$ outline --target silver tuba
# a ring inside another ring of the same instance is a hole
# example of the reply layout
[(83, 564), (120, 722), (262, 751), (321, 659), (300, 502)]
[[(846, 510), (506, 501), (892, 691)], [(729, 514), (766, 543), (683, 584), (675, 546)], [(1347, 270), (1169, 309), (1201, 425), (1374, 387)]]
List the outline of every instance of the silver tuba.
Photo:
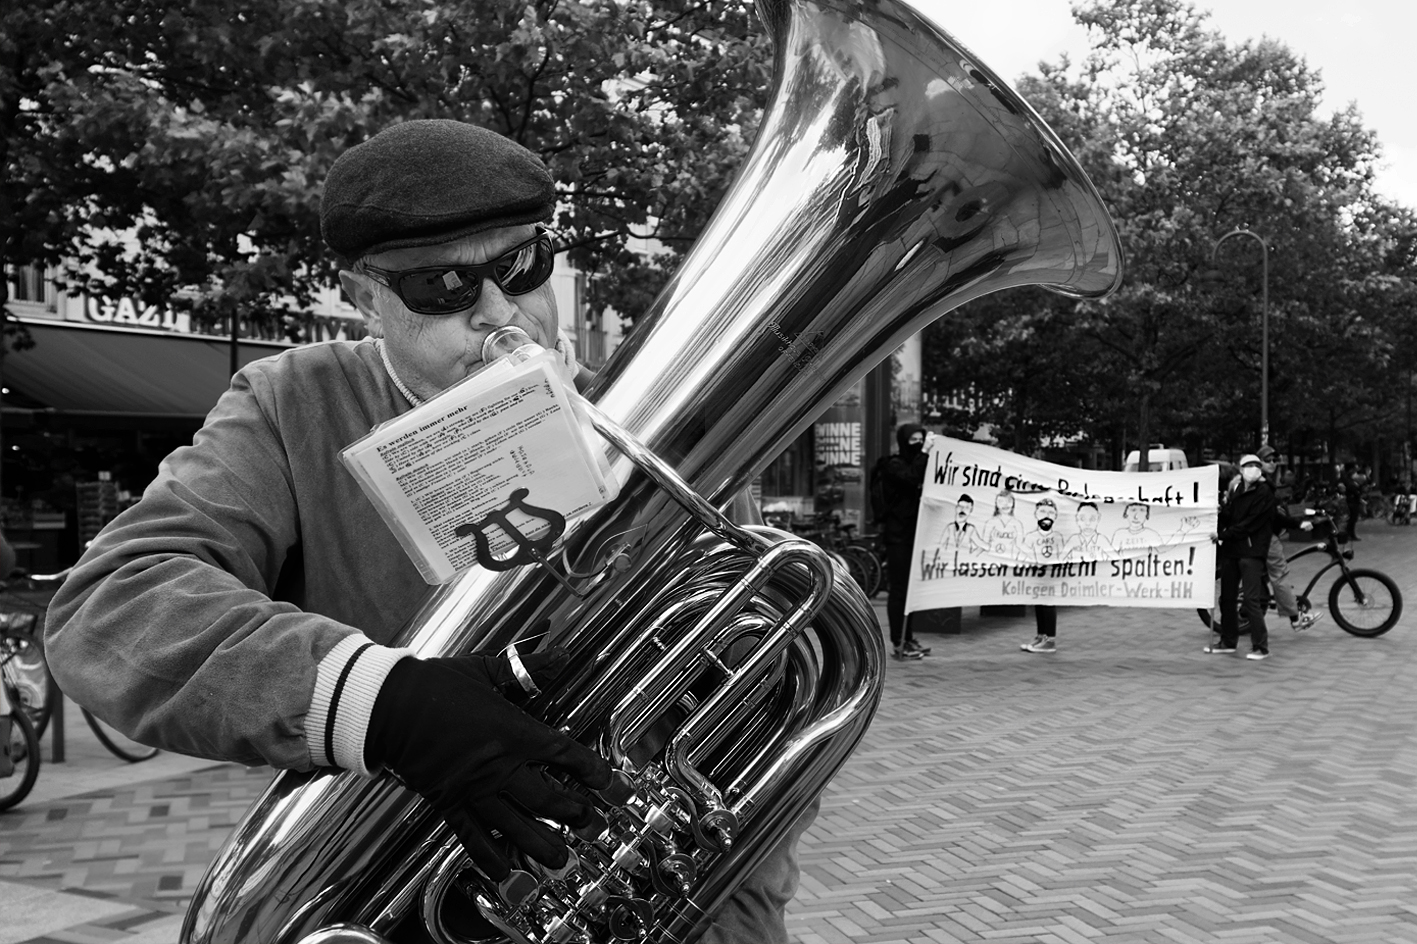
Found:
[(433, 592), (398, 640), (427, 656), (494, 650), (544, 634), (576, 655), (563, 677), (530, 703), (532, 713), (598, 749), (622, 772), (629, 803), (603, 807), (610, 827), (594, 837), (566, 834), (573, 860), (555, 872), (530, 864), (496, 887), (468, 864), (451, 833), (418, 798), (393, 782), (325, 771), (281, 774), (252, 806), (206, 874), (189, 909), (181, 938), (190, 944), (343, 944), (431, 938), (438, 942), (691, 941), (820, 793), (862, 737), (880, 697), (883, 649), (879, 627), (865, 598), (821, 550), (786, 533), (734, 525), (717, 512), (855, 382), (931, 321), (983, 294), (1032, 283), (1080, 298), (1106, 295), (1121, 280), (1121, 249), (1108, 212), (1077, 163), (1031, 108), (970, 52), (902, 0), (758, 0), (758, 11), (776, 46), (773, 95), (751, 155), (690, 256), (587, 393), (593, 424), (611, 444), (612, 471), (623, 484), (618, 499), (568, 528), (552, 564), (498, 572), (477, 567)]

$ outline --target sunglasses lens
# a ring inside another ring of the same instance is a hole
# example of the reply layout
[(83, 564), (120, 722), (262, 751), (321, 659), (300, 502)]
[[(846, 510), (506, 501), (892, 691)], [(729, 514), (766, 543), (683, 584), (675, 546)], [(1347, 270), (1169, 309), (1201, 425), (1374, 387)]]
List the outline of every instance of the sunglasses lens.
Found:
[(517, 295), (526, 293), (543, 284), (550, 275), (554, 264), (554, 256), (549, 238), (542, 236), (532, 243), (496, 260), (495, 281), (508, 294)]
[(482, 279), (490, 277), (509, 295), (520, 295), (532, 291), (548, 279), (554, 267), (554, 249), (549, 235), (542, 234), (532, 241), (486, 264), (446, 268), (424, 268), (409, 270), (399, 277), (397, 290), (409, 310), (424, 314), (448, 314), (468, 309), (475, 304), (480, 293)]
[(480, 289), (480, 282), (474, 277), (470, 278), (454, 269), (440, 271), (424, 269), (411, 272), (400, 278), (399, 291), (408, 307), (413, 311), (428, 314), (441, 314), (453, 312), (470, 307), (475, 301)]

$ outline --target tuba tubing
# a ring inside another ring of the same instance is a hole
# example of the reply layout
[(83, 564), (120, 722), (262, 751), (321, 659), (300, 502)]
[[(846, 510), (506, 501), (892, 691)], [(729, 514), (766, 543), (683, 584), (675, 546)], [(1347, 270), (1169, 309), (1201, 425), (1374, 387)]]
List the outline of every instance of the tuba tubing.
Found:
[[(849, 388), (928, 323), (986, 293), (1031, 284), (1080, 298), (1102, 297), (1122, 280), (1121, 249), (1111, 218), (1081, 168), (1033, 110), (974, 55), (904, 0), (758, 0), (758, 13), (775, 46), (772, 94), (751, 152), (692, 252), (587, 391), (585, 415), (607, 443), (611, 475), (622, 485), (615, 500), (568, 526), (553, 565), (495, 572), (475, 567), (433, 591), (395, 641), (426, 657), (492, 650), (541, 637), (572, 650), (572, 664), (527, 710), (598, 749), (621, 770), (633, 795), (626, 808), (603, 808), (612, 827), (599, 837), (566, 836), (577, 861), (557, 875), (529, 863), (525, 880), (535, 891), (494, 887), (465, 863), (451, 833), (418, 797), (391, 781), (328, 771), (280, 773), (238, 824), (194, 893), (180, 938), (189, 944), (364, 944), (431, 937), (434, 941), (692, 941), (823, 790), (865, 733), (881, 693), (883, 646), (873, 610), (849, 578), (818, 549), (781, 531), (735, 526), (717, 512)], [(481, 930), (457, 923), (459, 901), (477, 905)]]

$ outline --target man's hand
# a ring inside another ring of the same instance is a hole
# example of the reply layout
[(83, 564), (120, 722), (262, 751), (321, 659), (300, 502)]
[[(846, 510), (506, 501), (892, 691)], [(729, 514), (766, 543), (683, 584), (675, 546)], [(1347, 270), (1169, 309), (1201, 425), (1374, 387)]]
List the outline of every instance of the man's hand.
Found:
[[(505, 657), (472, 656), (400, 660), (389, 673), (373, 706), (364, 750), (369, 768), (384, 767), (430, 802), (456, 832), (469, 857), (494, 881), (502, 881), (512, 864), (490, 832), (495, 829), (522, 852), (553, 868), (563, 866), (568, 850), (557, 832), (537, 820), (544, 817), (576, 828), (592, 824), (599, 816), (586, 797), (550, 779), (541, 768), (556, 768), (596, 791), (611, 784), (611, 768), (598, 754), (531, 717), (501, 694), (516, 696), (522, 691)], [(525, 656), (523, 664), (536, 683), (552, 679), (566, 660), (564, 651)]]

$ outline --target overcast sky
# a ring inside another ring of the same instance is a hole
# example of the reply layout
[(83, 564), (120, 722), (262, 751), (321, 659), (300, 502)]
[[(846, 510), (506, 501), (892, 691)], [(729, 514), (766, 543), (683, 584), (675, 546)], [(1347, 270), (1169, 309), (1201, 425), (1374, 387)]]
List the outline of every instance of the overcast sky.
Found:
[[(1234, 44), (1266, 35), (1278, 40), (1321, 72), (1326, 89), (1323, 108), (1325, 115), (1356, 101), (1365, 126), (1377, 132), (1383, 151), (1383, 166), (1377, 177), (1377, 190), (1389, 198), (1417, 210), (1417, 94), (1409, 66), (1417, 36), (1417, 4), (1411, 0), (1195, 0), (1196, 9), (1211, 11), (1210, 24)], [(914, 0), (921, 10), (976, 53), (987, 65), (1012, 83), (1020, 74), (1036, 72), (1039, 60), (1055, 60), (1065, 51), (1078, 63), (1088, 52), (1086, 32), (1072, 21), (1070, 0), (1009, 0), (1005, 3), (967, 5), (946, 0)]]

